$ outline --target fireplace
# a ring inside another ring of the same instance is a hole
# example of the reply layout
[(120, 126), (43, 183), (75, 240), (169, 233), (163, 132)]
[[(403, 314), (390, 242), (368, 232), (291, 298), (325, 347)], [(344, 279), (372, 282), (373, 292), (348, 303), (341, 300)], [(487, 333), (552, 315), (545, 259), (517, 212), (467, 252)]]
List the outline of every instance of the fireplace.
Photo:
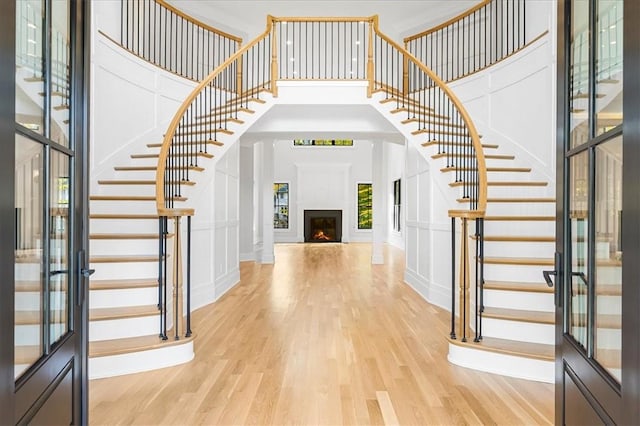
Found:
[(342, 238), (342, 210), (304, 210), (304, 242), (341, 242)]

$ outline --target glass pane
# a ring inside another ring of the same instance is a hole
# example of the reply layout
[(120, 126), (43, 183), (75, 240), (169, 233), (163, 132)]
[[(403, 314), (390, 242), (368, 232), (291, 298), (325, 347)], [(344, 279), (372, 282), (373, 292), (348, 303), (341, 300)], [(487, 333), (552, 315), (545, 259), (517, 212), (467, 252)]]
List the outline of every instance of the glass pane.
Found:
[(65, 146), (69, 144), (70, 89), (70, 0), (52, 0), (51, 56), (51, 132), (50, 139)]
[(43, 64), (44, 4), (43, 0), (25, 0), (16, 2), (16, 122), (42, 135), (44, 131), (44, 69)]
[(597, 21), (596, 78), (596, 134), (601, 134), (622, 123), (623, 113), (622, 105), (623, 97), (622, 89), (623, 81), (623, 0), (599, 0), (598, 5)]
[(621, 381), (621, 348), (622, 338), (621, 334), (622, 292), (622, 173), (623, 165), (622, 146), (622, 137), (618, 137), (596, 147), (596, 204), (594, 216), (596, 236), (596, 267), (595, 340), (595, 359), (617, 379)]
[(572, 0), (572, 15), (570, 41), (570, 64), (569, 87), (570, 109), (570, 143), (571, 149), (587, 141), (589, 137), (589, 34), (589, 2), (585, 0)]
[(589, 194), (588, 173), (588, 152), (585, 151), (570, 158), (570, 186), (569, 215), (570, 225), (569, 229), (571, 245), (571, 260), (568, 279), (570, 292), (570, 302), (568, 308), (569, 322), (569, 333), (585, 348), (587, 347), (588, 303), (588, 243), (589, 228), (588, 205)]
[(15, 377), (19, 377), (25, 370), (43, 355), (43, 336), (42, 331), (44, 327), (43, 304), (44, 295), (42, 282), (43, 264), (42, 242), (43, 238), (43, 146), (17, 134), (16, 138), (15, 169), (15, 221), (16, 229), (14, 245), (15, 251)]
[(358, 229), (372, 229), (372, 184), (368, 183), (358, 184)]
[(274, 229), (288, 229), (289, 188), (288, 183), (274, 183)]
[(68, 250), (69, 236), (69, 225), (68, 214), (70, 189), (69, 184), (69, 156), (56, 151), (52, 151), (51, 158), (50, 205), (50, 291), (49, 295), (50, 305), (49, 317), (50, 323), (50, 341), (53, 344), (69, 330), (68, 324), (69, 294), (68, 290), (69, 276)]

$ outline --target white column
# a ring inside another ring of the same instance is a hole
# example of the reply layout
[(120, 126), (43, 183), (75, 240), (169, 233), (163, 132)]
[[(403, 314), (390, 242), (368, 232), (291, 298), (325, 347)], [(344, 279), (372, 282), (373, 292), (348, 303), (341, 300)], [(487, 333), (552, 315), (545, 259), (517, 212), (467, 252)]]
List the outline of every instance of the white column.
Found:
[(372, 190), (373, 194), (372, 207), (373, 218), (372, 241), (372, 264), (384, 264), (384, 259), (383, 247), (387, 231), (387, 194), (386, 169), (386, 162), (383, 155), (384, 146), (382, 141), (372, 141)]
[(274, 172), (274, 141), (263, 143), (262, 156), (262, 225), (262, 250), (260, 263), (266, 264), (270, 264), (274, 263), (274, 240), (273, 217), (273, 194)]
[(255, 260), (254, 241), (254, 180), (254, 160), (253, 145), (245, 146), (241, 145), (239, 151), (240, 162), (239, 175), (239, 254), (240, 261)]

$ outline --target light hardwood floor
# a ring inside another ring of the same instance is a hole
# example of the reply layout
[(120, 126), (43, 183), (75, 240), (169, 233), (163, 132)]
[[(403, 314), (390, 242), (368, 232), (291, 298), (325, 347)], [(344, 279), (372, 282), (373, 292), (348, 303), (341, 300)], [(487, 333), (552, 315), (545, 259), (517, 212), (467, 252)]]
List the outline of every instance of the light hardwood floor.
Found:
[(448, 313), (426, 302), (403, 282), (403, 253), (396, 249), (386, 247), (386, 265), (370, 265), (371, 246), (367, 244), (292, 244), (276, 246), (276, 265), (262, 265), (246, 262), (241, 263), (241, 282), (217, 302), (193, 313), (193, 329), (197, 334), (195, 359), (187, 364), (151, 372), (91, 381), (89, 399), (91, 424), (134, 424), (303, 425), (376, 424), (428, 425), (437, 424), (549, 424), (553, 422), (554, 386), (477, 372), (449, 364), (447, 358)]

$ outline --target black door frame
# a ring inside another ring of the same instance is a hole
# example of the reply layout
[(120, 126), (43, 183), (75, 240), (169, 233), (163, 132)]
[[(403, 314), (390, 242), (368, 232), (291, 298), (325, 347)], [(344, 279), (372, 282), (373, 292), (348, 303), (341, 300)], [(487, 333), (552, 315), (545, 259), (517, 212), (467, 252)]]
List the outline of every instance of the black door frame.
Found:
[[(622, 244), (625, 262), (622, 269), (622, 379), (618, 400), (614, 398), (616, 392), (605, 389), (601, 386), (590, 389), (592, 382), (587, 376), (582, 391), (587, 393), (587, 400), (594, 405), (600, 404), (613, 410), (608, 414), (615, 416), (610, 420), (623, 424), (640, 424), (640, 327), (640, 287), (637, 283), (640, 272), (640, 181), (640, 79), (636, 78), (640, 67), (640, 33), (636, 30), (640, 22), (640, 1), (624, 1), (624, 22), (623, 73), (626, 77), (623, 82), (623, 104), (624, 118), (622, 127), (623, 141), (623, 156), (625, 163), (623, 170), (623, 206), (622, 221), (624, 225)], [(568, 122), (568, 83), (566, 73), (569, 68), (569, 53), (567, 49), (566, 31), (570, 0), (558, 0), (557, 19), (557, 115), (556, 154), (557, 161), (556, 176), (556, 251), (565, 254), (564, 236), (567, 224), (564, 219), (567, 196), (565, 183), (568, 179), (566, 163), (566, 127)], [(567, 260), (565, 255), (556, 276), (556, 359), (555, 392), (556, 403), (555, 424), (563, 424), (565, 419), (564, 380), (565, 369), (564, 358), (576, 361), (577, 350), (570, 348), (563, 354), (565, 339), (563, 331), (565, 297), (563, 274)], [(584, 363), (577, 375), (585, 373)], [(597, 411), (602, 411), (597, 407), (593, 407)]]
[[(2, 416), (0, 423), (26, 421), (33, 416), (55, 388), (64, 375), (72, 366), (74, 373), (74, 385), (73, 424), (87, 424), (87, 389), (88, 310), (87, 297), (88, 279), (82, 277), (79, 270), (88, 264), (88, 206), (89, 89), (90, 61), (89, 43), (90, 25), (90, 2), (82, 0), (70, 0), (70, 32), (73, 49), (71, 56), (72, 82), (70, 118), (71, 126), (69, 130), (73, 144), (73, 150), (57, 147), (63, 153), (72, 153), (75, 191), (72, 197), (75, 221), (70, 224), (71, 233), (69, 241), (74, 250), (68, 264), (70, 271), (69, 277), (71, 329), (75, 335), (65, 337), (51, 352), (45, 362), (39, 362), (16, 383), (14, 376), (14, 267), (15, 257), (13, 238), (4, 238), (5, 243), (0, 245), (0, 270), (2, 274), (0, 285), (0, 412)], [(0, 177), (2, 184), (0, 195), (0, 232), (6, 236), (15, 235), (15, 134), (21, 133), (42, 142), (42, 137), (16, 124), (15, 118), (16, 64), (16, 0), (0, 1), (0, 84), (0, 93), (2, 97), (0, 104), (0, 145), (2, 149), (0, 157)], [(76, 256), (77, 251), (83, 251), (83, 257)], [(23, 395), (33, 395), (31, 402)]]

